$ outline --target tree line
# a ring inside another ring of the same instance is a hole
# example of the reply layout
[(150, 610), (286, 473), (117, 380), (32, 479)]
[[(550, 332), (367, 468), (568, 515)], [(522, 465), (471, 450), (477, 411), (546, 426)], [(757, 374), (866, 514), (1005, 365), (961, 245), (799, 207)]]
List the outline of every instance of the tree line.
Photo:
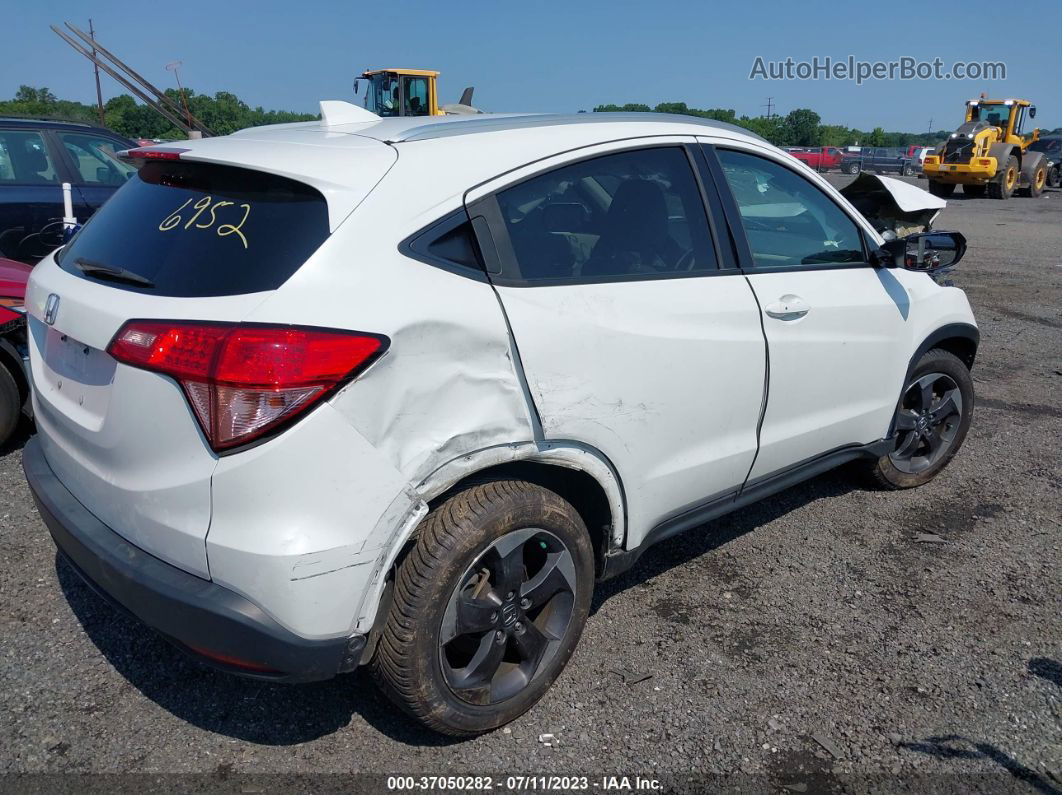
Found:
[[(946, 139), (952, 131), (946, 130), (919, 133), (886, 131), (882, 126), (866, 131), (839, 125), (822, 124), (819, 114), (807, 108), (794, 109), (785, 115), (750, 117), (745, 115), (738, 117), (733, 109), (712, 108), (708, 109), (689, 108), (684, 102), (668, 102), (651, 107), (645, 104), (631, 103), (623, 105), (608, 104), (595, 107), (592, 112), (648, 112), (669, 113), (706, 118), (733, 124), (751, 131), (775, 145), (808, 147), (831, 146), (840, 147), (854, 145), (881, 147), (906, 147), (912, 145), (934, 145)], [(1051, 131), (1042, 130), (1042, 134), (1062, 134), (1062, 127)]]
[[(190, 112), (216, 134), (222, 135), (249, 127), (271, 124), (315, 120), (319, 115), (265, 109), (260, 106), (252, 108), (232, 93), (221, 91), (212, 96), (185, 89), (184, 93)], [(185, 133), (148, 106), (137, 102), (131, 95), (123, 94), (109, 99), (104, 106), (104, 126), (128, 138), (185, 139)], [(12, 100), (0, 101), (0, 116), (9, 116), (54, 119), (100, 124), (97, 105), (58, 99), (49, 89), (21, 85)], [(182, 108), (184, 100), (176, 89), (169, 89), (164, 92)]]
[[(713, 108), (705, 109), (689, 108), (685, 102), (667, 102), (652, 106), (637, 103), (597, 105), (592, 112), (653, 112), (686, 115), (727, 122), (745, 128), (778, 146), (846, 146), (850, 145), (904, 147), (914, 144), (934, 145), (947, 138), (951, 130), (918, 133), (906, 132), (887, 132), (881, 127), (866, 131), (839, 125), (822, 124), (818, 112), (804, 108), (795, 109), (784, 115), (750, 117), (745, 115), (738, 117), (733, 109)], [(251, 107), (232, 93), (221, 91), (211, 96), (186, 89), (184, 100), (175, 88), (164, 92), (182, 108), (186, 98), (190, 112), (215, 133), (221, 135), (260, 125), (316, 120), (319, 115)], [(99, 124), (98, 106), (69, 100), (60, 100), (47, 88), (21, 85), (12, 100), (0, 101), (0, 116), (57, 119)], [(104, 126), (129, 138), (181, 139), (184, 133), (155, 111), (125, 93), (109, 99), (104, 105)], [(1061, 127), (1051, 133), (1062, 134)]]

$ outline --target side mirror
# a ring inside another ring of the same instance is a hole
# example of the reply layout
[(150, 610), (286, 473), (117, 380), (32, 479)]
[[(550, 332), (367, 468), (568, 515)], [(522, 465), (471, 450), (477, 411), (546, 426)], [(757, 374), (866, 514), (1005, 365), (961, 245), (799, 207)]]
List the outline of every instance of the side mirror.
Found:
[(1035, 118), (1037, 109), (1036, 110), (1036, 106), (1031, 106), (1029, 110), (1029, 117), (1031, 118)]
[(353, 83), (353, 92), (356, 97), (359, 93), (360, 85), (360, 81), (356, 78)]
[(902, 267), (912, 271), (935, 272), (953, 267), (963, 258), (967, 246), (965, 236), (957, 232), (932, 231), (914, 234), (907, 237), (886, 242), (875, 258), (875, 264), (880, 265)]

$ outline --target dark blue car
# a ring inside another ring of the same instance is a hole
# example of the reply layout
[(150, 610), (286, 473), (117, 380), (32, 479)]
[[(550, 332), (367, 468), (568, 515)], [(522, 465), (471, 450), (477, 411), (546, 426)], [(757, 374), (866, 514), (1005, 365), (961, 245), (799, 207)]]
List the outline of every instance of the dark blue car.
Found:
[(135, 147), (135, 143), (106, 129), (78, 123), (0, 118), (0, 257), (34, 263), (62, 243), (63, 194), (62, 183), (71, 183), (73, 213), (79, 223), (84, 223), (136, 169), (114, 157), (117, 151)]

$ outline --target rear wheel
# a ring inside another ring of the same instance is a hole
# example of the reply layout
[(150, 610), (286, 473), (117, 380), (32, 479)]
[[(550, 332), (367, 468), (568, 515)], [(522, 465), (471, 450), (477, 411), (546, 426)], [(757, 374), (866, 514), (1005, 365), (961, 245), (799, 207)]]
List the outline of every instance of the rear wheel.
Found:
[(845, 173), (852, 175), (858, 174), (860, 171), (860, 167), (858, 163), (852, 163), (845, 166), (844, 169)]
[(954, 183), (947, 183), (934, 180), (929, 180), (929, 187), (930, 193), (936, 196), (944, 198), (950, 197), (954, 193), (956, 186)]
[(949, 463), (961, 446), (969, 429), (974, 406), (973, 382), (968, 369), (954, 354), (935, 348), (925, 354), (911, 373), (894, 418), (895, 444), (893, 451), (870, 464), (870, 474), (882, 486), (889, 489), (899, 489), (920, 486), (931, 480)]
[(1008, 158), (1003, 167), (987, 185), (987, 192), (989, 197), (995, 199), (1007, 199), (1011, 197), (1018, 182), (1019, 171), (1018, 160), (1013, 155)]
[(984, 196), (986, 192), (986, 184), (963, 184), (963, 194), (972, 198), (980, 198)]
[(910, 164), (905, 164), (902, 169), (902, 176), (912, 176), (914, 173), (914, 167)]
[(14, 377), (2, 363), (0, 363), (0, 445), (5, 444), (17, 427), (20, 418), (21, 406), (21, 395)]
[(531, 708), (541, 698), (565, 666), (576, 645), (588, 615), (593, 586), (593, 553), (585, 525), (573, 507), (553, 492), (523, 481), (497, 481), (470, 487), (447, 500), (424, 520), (415, 546), (398, 569), (392, 606), (373, 662), (373, 670), (384, 691), (402, 708), (431, 729), (454, 736), (468, 736), (496, 729)]
[(1032, 174), (1028, 191), (1028, 195), (1033, 198), (1041, 196), (1046, 185), (1047, 181), (1047, 168), (1045, 164), (1041, 163)]

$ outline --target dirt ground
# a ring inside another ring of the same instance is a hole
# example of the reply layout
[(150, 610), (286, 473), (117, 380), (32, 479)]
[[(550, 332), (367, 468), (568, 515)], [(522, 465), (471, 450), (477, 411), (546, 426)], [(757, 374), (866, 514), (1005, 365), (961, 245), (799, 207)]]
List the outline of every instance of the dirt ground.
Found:
[[(971, 245), (953, 280), (968, 292), (983, 335), (975, 370), (977, 409), (966, 445), (949, 469), (927, 487), (898, 494), (870, 490), (844, 470), (833, 472), (653, 549), (631, 573), (599, 587), (587, 630), (569, 667), (540, 705), (506, 730), (456, 743), (422, 731), (395, 711), (360, 672), (321, 684), (293, 687), (245, 681), (201, 667), (98, 599), (61, 563), (33, 505), (19, 466), (26, 431), (0, 452), (0, 773), (10, 786), (18, 773), (141, 773), (153, 778), (110, 778), (110, 784), (232, 790), (273, 790), (276, 778), (241, 779), (244, 774), (402, 773), (406, 774), (589, 775), (592, 789), (607, 790), (602, 775), (638, 775), (665, 780), (669, 788), (796, 792), (932, 790), (1050, 793), (1062, 788), (1062, 206), (1062, 191), (1038, 199), (952, 200), (937, 227), (963, 231)], [(59, 787), (61, 778), (20, 779), (23, 786)], [(301, 779), (311, 789), (346, 779)], [(547, 731), (558, 738), (550, 747), (538, 740)]]

